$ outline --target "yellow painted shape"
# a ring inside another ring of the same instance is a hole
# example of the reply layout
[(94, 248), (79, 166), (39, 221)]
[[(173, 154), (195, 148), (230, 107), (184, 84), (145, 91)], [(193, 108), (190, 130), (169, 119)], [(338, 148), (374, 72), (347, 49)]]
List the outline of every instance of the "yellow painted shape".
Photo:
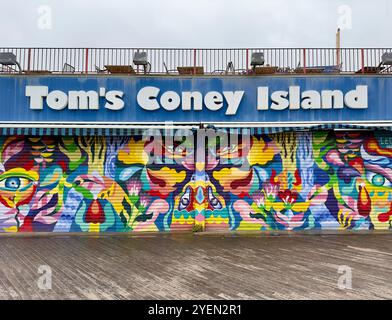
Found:
[(205, 163), (199, 162), (197, 162), (196, 165), (196, 170), (199, 171), (203, 171), (205, 168)]
[(18, 228), (15, 226), (10, 226), (12, 227), (4, 228), (4, 230), (5, 232), (14, 233), (18, 232)]
[(182, 171), (178, 172), (174, 169), (171, 169), (167, 167), (163, 167), (162, 169), (156, 171), (154, 170), (148, 170), (149, 174), (150, 174), (159, 179), (166, 181), (170, 185), (174, 185), (181, 182), (185, 179), (186, 175), (185, 171)]
[(89, 232), (95, 233), (99, 233), (100, 231), (100, 224), (98, 223), (90, 223), (89, 226)]
[(144, 146), (145, 142), (143, 141), (136, 141), (133, 139), (131, 139), (126, 148), (123, 149), (119, 151), (118, 155), (118, 159), (125, 164), (140, 164), (145, 165), (148, 163), (148, 159), (149, 159), (147, 154), (144, 150)]
[(217, 217), (209, 217), (211, 218), (206, 218), (205, 220), (207, 225), (210, 224), (214, 224), (218, 225), (223, 224), (228, 224), (229, 222), (229, 218)]
[(389, 211), (391, 206), (389, 199), (392, 192), (392, 188), (380, 187), (376, 186), (366, 181), (366, 188), (369, 194), (375, 193), (371, 198), (371, 203), (372, 201), (371, 207), (370, 218), (374, 226), (375, 230), (385, 230), (383, 231), (389, 230), (390, 226), (390, 220), (386, 222), (380, 222), (378, 219), (379, 214), (385, 213)]
[(237, 230), (242, 231), (259, 231), (262, 227), (263, 225), (260, 223), (255, 222), (251, 221), (242, 221), (240, 224), (240, 225)]
[(173, 216), (172, 220), (172, 224), (178, 224), (183, 225), (188, 224), (186, 225), (191, 225), (195, 223), (195, 219), (194, 219), (191, 217), (190, 217), (186, 219), (184, 217), (176, 218)]
[(265, 141), (261, 138), (259, 141), (258, 139), (254, 137), (253, 141), (253, 145), (250, 151), (249, 150), (248, 160), (250, 165), (264, 165), (272, 161), (276, 153), (276, 149), (272, 147), (265, 143)]
[[(214, 178), (219, 181), (221, 185), (226, 185), (230, 183), (235, 180), (240, 180), (245, 178), (249, 175), (249, 171), (244, 171), (237, 168), (223, 168), (222, 170), (218, 171), (214, 171), (213, 174)], [(231, 191), (226, 189), (225, 187), (225, 191)]]
[(28, 171), (23, 168), (15, 168), (7, 171), (0, 175), (0, 180), (4, 179), (6, 177), (13, 177), (11, 176), (20, 177), (25, 177), (35, 181), (39, 180), (39, 175), (37, 172), (33, 171)]
[(297, 213), (302, 212), (306, 212), (308, 209), (310, 205), (310, 202), (301, 202), (299, 203), (295, 203), (292, 208), (293, 211)]
[(285, 207), (285, 206), (283, 202), (276, 202), (272, 204), (273, 209), (276, 211), (281, 212)]

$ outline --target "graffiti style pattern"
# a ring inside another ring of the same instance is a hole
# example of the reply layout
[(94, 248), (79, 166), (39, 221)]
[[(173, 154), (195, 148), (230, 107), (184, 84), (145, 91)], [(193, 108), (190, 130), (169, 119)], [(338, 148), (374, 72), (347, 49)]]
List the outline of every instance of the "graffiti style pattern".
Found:
[[(254, 135), (246, 139), (231, 139), (227, 146), (214, 141), (205, 147), (205, 157), (202, 161), (183, 144), (178, 144), (173, 147), (160, 143), (158, 161), (151, 162), (150, 143), (139, 137), (38, 137), (4, 136), (0, 138), (0, 232), (126, 232), (218, 229), (267, 231), (282, 230), (387, 230), (391, 229), (392, 213), (392, 136), (384, 132), (318, 131), (314, 132), (291, 132), (267, 135)], [(187, 157), (182, 157), (187, 149)]]
[(391, 229), (392, 203), (392, 142), (388, 134), (373, 132), (346, 132), (321, 131), (317, 132), (294, 132), (271, 135), (253, 136), (249, 151), (242, 153), (243, 161), (248, 161), (250, 169), (241, 171), (235, 166), (216, 169), (213, 173), (216, 182), (228, 196), (226, 200), (229, 217), (227, 221), (232, 230), (320, 230), (324, 229), (345, 230), (375, 229), (384, 230)]

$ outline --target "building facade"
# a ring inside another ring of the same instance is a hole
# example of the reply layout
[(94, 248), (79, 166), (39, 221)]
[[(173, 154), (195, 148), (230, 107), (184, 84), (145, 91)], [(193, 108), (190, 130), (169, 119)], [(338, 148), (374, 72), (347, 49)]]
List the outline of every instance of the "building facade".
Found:
[(390, 71), (369, 73), (363, 58), (352, 70), (328, 72), (326, 67), (306, 67), (305, 61), (301, 70), (285, 67), (266, 74), (249, 71), (249, 61), (244, 61), (246, 72), (234, 70), (183, 75), (168, 71), (115, 73), (92, 68), (91, 49), (72, 72), (57, 71), (51, 58), (43, 68), (24, 58), (21, 73), (3, 71), (0, 75), (0, 232), (91, 232), (258, 231), (389, 230), (391, 226), (392, 206), (392, 77)]

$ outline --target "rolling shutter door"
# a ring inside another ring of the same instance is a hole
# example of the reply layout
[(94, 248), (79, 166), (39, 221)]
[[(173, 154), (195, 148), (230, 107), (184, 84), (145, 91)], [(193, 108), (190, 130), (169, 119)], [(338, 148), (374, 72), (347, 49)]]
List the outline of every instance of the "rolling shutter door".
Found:
[[(242, 163), (247, 162), (250, 166), (240, 166), (231, 164), (217, 165), (211, 174), (215, 196), (224, 202), (224, 209), (206, 213), (206, 230), (282, 231), (299, 230), (387, 230), (391, 229), (392, 203), (392, 134), (388, 131), (318, 131), (305, 132), (295, 131), (270, 134), (251, 135), (251, 149), (242, 154)], [(238, 149), (244, 148), (238, 144)]]
[(205, 161), (169, 161), (184, 152), (178, 145), (174, 148), (163, 139), (155, 148), (161, 158), (151, 161), (150, 144), (145, 142), (140, 135), (118, 136), (93, 135), (89, 136), (2, 136), (0, 143), (0, 232), (163, 232), (207, 230), (263, 231), (310, 230), (389, 230), (391, 226), (392, 207), (392, 134), (387, 131), (319, 130), (304, 132), (296, 131), (266, 134), (252, 134), (248, 149), (246, 139), (240, 137), (237, 144), (217, 148), (215, 153), (207, 149)]
[(179, 214), (175, 209), (176, 203), (193, 173), (189, 170), (176, 164), (150, 163), (146, 144), (140, 136), (84, 136), (3, 136), (0, 142), (1, 153), (0, 198), (0, 232), (107, 232), (192, 231), (194, 223), (193, 213)]

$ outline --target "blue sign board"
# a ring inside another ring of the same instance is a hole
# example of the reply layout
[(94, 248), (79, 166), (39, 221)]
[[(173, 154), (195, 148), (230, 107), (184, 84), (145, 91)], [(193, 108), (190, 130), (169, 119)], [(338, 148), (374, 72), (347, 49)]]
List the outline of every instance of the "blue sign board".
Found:
[(0, 122), (93, 123), (161, 123), (169, 121), (176, 123), (267, 123), (308, 122), (384, 122), (392, 121), (392, 76), (319, 76), (233, 77), (173, 77), (97, 76), (53, 76), (0, 76)]

